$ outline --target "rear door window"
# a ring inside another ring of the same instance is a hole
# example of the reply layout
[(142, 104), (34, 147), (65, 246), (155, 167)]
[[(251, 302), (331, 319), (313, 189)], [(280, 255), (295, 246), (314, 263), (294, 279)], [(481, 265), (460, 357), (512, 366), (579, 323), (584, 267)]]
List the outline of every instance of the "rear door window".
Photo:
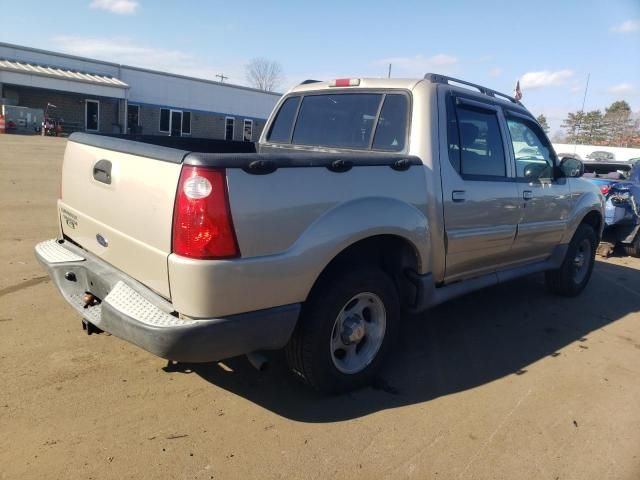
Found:
[(505, 178), (507, 174), (506, 167), (506, 158), (497, 114), (495, 110), (463, 104), (455, 105), (455, 98), (448, 107), (448, 131), (449, 157), (452, 165), (463, 177), (480, 180)]

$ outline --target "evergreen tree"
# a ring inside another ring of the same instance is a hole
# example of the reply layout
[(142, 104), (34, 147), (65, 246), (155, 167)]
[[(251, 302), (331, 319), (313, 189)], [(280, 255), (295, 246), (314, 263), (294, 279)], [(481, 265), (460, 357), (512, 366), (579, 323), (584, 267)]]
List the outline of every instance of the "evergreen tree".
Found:
[(605, 110), (604, 120), (605, 124), (606, 137), (608, 145), (619, 146), (627, 146), (628, 140), (632, 134), (634, 123), (631, 117), (631, 109), (628, 103), (623, 100), (612, 102), (612, 104)]
[(550, 131), (550, 127), (549, 126), (546, 118), (544, 114), (540, 114), (536, 119), (545, 133), (546, 134)]

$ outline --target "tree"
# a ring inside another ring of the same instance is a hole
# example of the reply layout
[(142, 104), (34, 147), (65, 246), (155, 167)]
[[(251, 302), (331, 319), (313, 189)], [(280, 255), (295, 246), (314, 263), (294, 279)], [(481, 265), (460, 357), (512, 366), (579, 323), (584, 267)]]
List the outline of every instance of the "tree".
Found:
[(606, 140), (606, 136), (602, 114), (600, 110), (596, 110), (585, 113), (580, 129), (581, 135), (581, 143), (593, 145), (597, 145), (602, 143)]
[(536, 119), (545, 133), (548, 133), (550, 130), (547, 120), (544, 114), (540, 114)]
[(587, 112), (580, 111), (567, 113), (567, 118), (563, 121), (562, 126), (566, 133), (566, 142), (571, 143), (628, 147), (640, 147), (640, 118), (637, 113), (633, 114), (629, 105), (626, 101), (615, 101), (606, 109), (604, 114), (599, 110)]
[(264, 58), (255, 58), (246, 65), (246, 78), (249, 84), (255, 88), (269, 92), (276, 90), (281, 85), (283, 78), (283, 73), (281, 65), (278, 62), (269, 60)]
[(566, 141), (569, 143), (580, 143), (580, 127), (584, 116), (584, 112), (580, 111), (578, 112), (569, 112), (566, 119), (562, 122), (562, 128), (564, 128), (566, 132)]
[(605, 109), (605, 113), (604, 117), (607, 141), (608, 145), (621, 146), (628, 146), (628, 138), (632, 136), (632, 132), (634, 129), (634, 122), (631, 117), (631, 109), (629, 105), (625, 100), (613, 102), (609, 107)]

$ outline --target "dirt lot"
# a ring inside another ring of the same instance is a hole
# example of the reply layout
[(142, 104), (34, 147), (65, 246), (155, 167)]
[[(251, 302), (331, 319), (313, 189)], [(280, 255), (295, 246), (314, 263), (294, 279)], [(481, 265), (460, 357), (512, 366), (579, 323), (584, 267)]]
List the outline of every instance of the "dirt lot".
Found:
[(583, 295), (575, 299), (559, 299), (546, 294), (540, 275), (473, 294), (406, 321), (399, 348), (375, 387), (341, 397), (326, 398), (311, 393), (286, 373), (281, 355), (275, 354), (269, 371), (258, 374), (242, 357), (220, 364), (173, 366), (112, 336), (84, 334), (78, 315), (65, 304), (36, 262), (31, 251), (36, 242), (57, 235), (55, 208), (64, 139), (0, 136), (0, 479), (71, 478), (164, 478), (179, 479), (262, 478), (369, 478), (640, 479), (640, 261), (623, 257), (598, 262), (591, 283)]

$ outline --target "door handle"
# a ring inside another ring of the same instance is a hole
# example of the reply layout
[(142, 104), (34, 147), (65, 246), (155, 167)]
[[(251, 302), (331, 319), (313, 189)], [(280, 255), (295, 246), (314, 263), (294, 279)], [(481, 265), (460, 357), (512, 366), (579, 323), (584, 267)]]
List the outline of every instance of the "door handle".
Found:
[(526, 200), (530, 200), (533, 198), (533, 194), (532, 191), (528, 190), (524, 190), (526, 191), (523, 191), (523, 199)]
[(464, 202), (465, 200), (465, 191), (461, 191), (457, 190), (458, 191), (452, 191), (452, 201), (457, 202)]
[(112, 165), (110, 161), (103, 159), (95, 163), (93, 169), (93, 177), (96, 181), (107, 184), (111, 184), (111, 173)]

